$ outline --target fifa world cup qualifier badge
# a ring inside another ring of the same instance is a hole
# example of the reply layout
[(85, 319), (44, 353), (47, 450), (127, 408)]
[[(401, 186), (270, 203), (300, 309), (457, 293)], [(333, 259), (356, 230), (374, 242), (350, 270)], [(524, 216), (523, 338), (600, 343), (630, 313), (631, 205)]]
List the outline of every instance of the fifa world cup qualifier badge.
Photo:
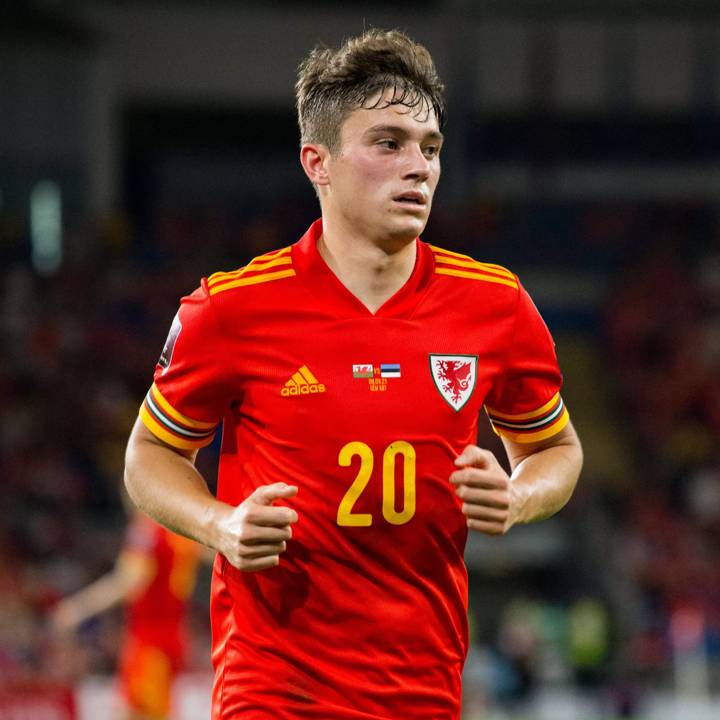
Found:
[(168, 368), (171, 362), (174, 348), (178, 337), (182, 329), (182, 324), (177, 313), (174, 318), (160, 357), (157, 363), (163, 368), (163, 372)]
[(478, 356), (474, 355), (442, 355), (430, 354), (429, 359), (431, 372), (436, 388), (445, 400), (455, 411), (459, 411), (471, 397), (476, 383)]

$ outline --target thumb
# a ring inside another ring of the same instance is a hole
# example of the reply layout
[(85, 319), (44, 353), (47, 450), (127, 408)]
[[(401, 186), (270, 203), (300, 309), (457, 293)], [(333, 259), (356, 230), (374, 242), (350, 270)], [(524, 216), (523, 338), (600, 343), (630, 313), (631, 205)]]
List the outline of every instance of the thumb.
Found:
[(468, 445), (454, 461), (454, 464), (458, 467), (465, 467), (469, 466), (478, 467), (484, 467), (488, 465), (488, 451), (482, 449), (475, 445)]
[(251, 496), (256, 503), (267, 506), (271, 505), (275, 500), (291, 498), (297, 494), (298, 490), (297, 486), (292, 486), (281, 482), (268, 485), (260, 486), (254, 490)]

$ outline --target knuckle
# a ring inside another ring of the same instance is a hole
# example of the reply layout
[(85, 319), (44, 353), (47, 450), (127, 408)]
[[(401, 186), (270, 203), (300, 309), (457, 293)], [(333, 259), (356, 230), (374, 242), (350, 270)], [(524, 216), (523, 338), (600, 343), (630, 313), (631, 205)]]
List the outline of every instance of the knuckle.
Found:
[(258, 512), (256, 506), (250, 506), (246, 511), (244, 519), (246, 523), (253, 524), (257, 524), (258, 520)]
[(237, 533), (237, 537), (238, 545), (243, 546), (248, 540), (252, 539), (252, 537), (249, 529), (246, 525), (242, 525), (239, 529)]

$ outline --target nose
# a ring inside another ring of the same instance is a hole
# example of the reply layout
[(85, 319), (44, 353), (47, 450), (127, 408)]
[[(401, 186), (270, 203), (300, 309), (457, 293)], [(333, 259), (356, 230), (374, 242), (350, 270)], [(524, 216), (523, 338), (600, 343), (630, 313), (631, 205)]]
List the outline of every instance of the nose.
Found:
[(431, 160), (425, 155), (421, 146), (414, 144), (409, 146), (408, 150), (407, 161), (404, 169), (403, 178), (416, 179), (422, 181), (427, 180), (430, 174), (431, 168)]

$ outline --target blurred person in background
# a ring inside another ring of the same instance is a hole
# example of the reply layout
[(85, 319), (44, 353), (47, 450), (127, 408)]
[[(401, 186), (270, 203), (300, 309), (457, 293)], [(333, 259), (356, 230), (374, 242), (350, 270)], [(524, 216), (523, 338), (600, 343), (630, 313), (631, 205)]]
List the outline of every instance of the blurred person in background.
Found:
[[(300, 66), (296, 89), (301, 138), (301, 164), (319, 196), (322, 216), (295, 245), (265, 254), (237, 271), (215, 273), (181, 303), (127, 448), (125, 485), (138, 505), (164, 525), (219, 551), (214, 569), (211, 606), (215, 676), (212, 718), (274, 718), (450, 720), (460, 717), (461, 675), (467, 651), (467, 573), (463, 556), (468, 529), (500, 536), (516, 524), (549, 518), (568, 501), (580, 471), (583, 454), (560, 395), (561, 380), (551, 336), (526, 292), (511, 271), (420, 242), (439, 177), (445, 105), (442, 86), (428, 51), (400, 32), (373, 30), (345, 42), (338, 50), (315, 48)], [(217, 499), (193, 464), (199, 448), (209, 444), (223, 421)], [(509, 476), (492, 453), (474, 445), (483, 404), (505, 446), (513, 475)]]
[(124, 707), (120, 716), (124, 720), (164, 720), (169, 718), (173, 679), (182, 667), (188, 643), (186, 626), (189, 600), (194, 589), (201, 548), (197, 543), (171, 532), (142, 513), (135, 511), (113, 570), (76, 593), (60, 601), (51, 614), (52, 627), (60, 635), (71, 633), (88, 620), (120, 604), (124, 604), (126, 629), (118, 666), (119, 688)]

